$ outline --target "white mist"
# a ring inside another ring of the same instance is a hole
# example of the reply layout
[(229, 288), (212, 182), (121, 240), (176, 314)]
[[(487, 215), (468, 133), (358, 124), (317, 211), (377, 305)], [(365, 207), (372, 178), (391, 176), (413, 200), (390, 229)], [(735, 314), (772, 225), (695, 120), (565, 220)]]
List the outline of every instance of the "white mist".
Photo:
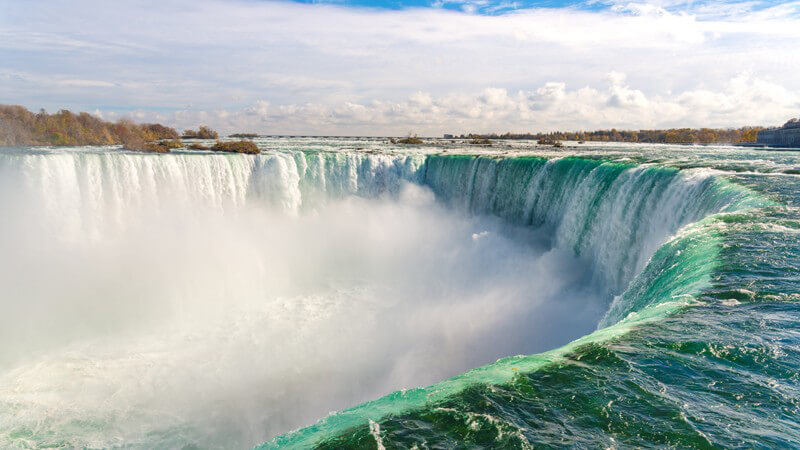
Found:
[(273, 187), (260, 183), (257, 196), (247, 192), (247, 170), (217, 158), (208, 169), (194, 160), (171, 160), (166, 170), (153, 160), (96, 160), (90, 155), (79, 161), (50, 160), (32, 168), (8, 163), (0, 201), (8, 214), (0, 224), (0, 336), (5, 344), (0, 351), (0, 444), (8, 446), (24, 439), (98, 448), (123, 444), (147, 447), (171, 447), (194, 443), (203, 447), (251, 446), (328, 414), (399, 389), (427, 385), (504, 356), (547, 350), (593, 330), (608, 302), (590, 282), (588, 266), (568, 253), (550, 247), (548, 237), (485, 217), (469, 217), (439, 206), (429, 189), (401, 181), (373, 199), (342, 195), (301, 208), (300, 193), (282, 184), (298, 182), (278, 164)]

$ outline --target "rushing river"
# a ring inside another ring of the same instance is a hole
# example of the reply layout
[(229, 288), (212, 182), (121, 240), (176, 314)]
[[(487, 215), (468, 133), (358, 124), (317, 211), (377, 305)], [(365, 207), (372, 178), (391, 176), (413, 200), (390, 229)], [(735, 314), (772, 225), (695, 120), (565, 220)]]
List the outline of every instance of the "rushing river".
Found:
[(736, 148), (586, 144), (556, 149), (518, 141), (482, 149), (449, 143), (415, 147), (392, 146), (379, 139), (259, 138), (263, 154), (254, 156), (183, 152), (161, 155), (130, 153), (114, 147), (1, 149), (0, 158), (0, 447), (242, 448), (255, 446), (392, 448), (578, 446), (777, 447), (800, 445), (799, 404), (800, 330), (800, 153)]

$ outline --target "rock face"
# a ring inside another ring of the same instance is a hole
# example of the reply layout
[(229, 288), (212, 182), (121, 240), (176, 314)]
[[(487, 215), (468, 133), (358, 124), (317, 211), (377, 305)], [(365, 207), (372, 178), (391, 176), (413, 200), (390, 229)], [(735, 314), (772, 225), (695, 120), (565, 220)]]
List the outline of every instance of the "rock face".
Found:
[(759, 132), (757, 138), (757, 143), (775, 147), (796, 147), (800, 148), (800, 119), (793, 119), (786, 123), (783, 127), (777, 128), (766, 129)]

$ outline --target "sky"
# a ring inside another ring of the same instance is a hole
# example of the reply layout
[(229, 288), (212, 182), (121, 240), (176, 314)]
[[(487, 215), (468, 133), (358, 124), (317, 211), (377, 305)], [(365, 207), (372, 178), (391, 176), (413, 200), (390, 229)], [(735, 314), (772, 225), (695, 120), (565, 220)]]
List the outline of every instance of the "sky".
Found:
[(800, 1), (632, 0), (539, 1), (477, 0), (342, 0), (299, 2), (255, 0), (175, 0), (110, 2), (106, 0), (0, 0), (0, 104), (20, 104), (30, 109), (87, 111), (110, 121), (125, 117), (141, 122), (158, 122), (181, 129), (207, 124), (225, 133), (242, 132), (297, 135), (436, 135), (469, 133), (684, 127), (735, 127), (753, 125), (778, 125), (800, 114)]

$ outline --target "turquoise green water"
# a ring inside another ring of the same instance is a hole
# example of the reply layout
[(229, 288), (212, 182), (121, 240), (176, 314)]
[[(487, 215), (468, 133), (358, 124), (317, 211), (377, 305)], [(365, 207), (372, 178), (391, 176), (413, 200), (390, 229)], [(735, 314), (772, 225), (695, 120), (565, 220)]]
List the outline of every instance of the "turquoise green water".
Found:
[[(188, 335), (165, 332), (111, 343), (101, 352), (96, 337), (64, 353), (50, 351), (28, 362), (9, 351), (0, 354), (0, 445), (22, 447), (240, 447), (257, 444), (262, 448), (446, 448), (615, 447), (656, 446), (707, 448), (800, 446), (798, 371), (800, 367), (800, 214), (800, 153), (717, 147), (602, 145), (555, 149), (517, 142), (488, 149), (451, 146), (397, 147), (372, 139), (261, 139), (262, 156), (193, 154), (139, 155), (112, 148), (56, 149), (8, 149), (0, 152), (0, 205), (18, 213), (1, 218), (4, 272), (13, 274), (23, 249), (34, 248), (45, 261), (56, 257), (48, 250), (19, 243), (53, 234), (59, 247), (110, 242), (146, 215), (147, 238), (153, 237), (152, 224), (176, 226), (164, 220), (165, 211), (180, 217), (176, 231), (154, 249), (166, 259), (192, 222), (226, 220), (215, 237), (225, 251), (242, 243), (224, 240), (233, 229), (255, 242), (262, 229), (232, 228), (228, 220), (252, 206), (300, 218), (324, 214), (325, 205), (344, 198), (382, 199), (400, 197), (407, 182), (430, 190), (436, 204), (464, 218), (491, 218), (517, 230), (535, 230), (549, 248), (565, 251), (587, 266), (592, 279), (581, 281), (609, 300), (592, 331), (561, 347), (531, 355), (511, 355), (425, 387), (400, 390), (357, 405), (346, 397), (327, 418), (324, 399), (337, 390), (358, 390), (360, 366), (337, 367), (348, 355), (313, 353), (305, 341), (277, 356), (290, 362), (276, 370), (250, 365), (294, 332), (264, 330), (282, 324), (271, 319), (288, 313), (289, 328), (319, 319), (359, 296), (327, 290), (316, 310), (305, 305), (315, 296), (298, 296), (301, 306), (273, 309), (235, 303), (229, 293), (262, 299), (273, 295), (259, 280), (275, 271), (237, 267), (240, 277), (223, 272), (228, 265), (196, 260), (190, 247), (208, 245), (188, 238), (187, 257), (175, 260), (194, 269), (211, 264), (225, 284), (211, 284), (245, 312), (224, 326), (190, 328)], [(133, 293), (159, 294), (124, 276), (81, 312), (97, 309), (121, 282)], [(319, 402), (316, 413), (287, 418), (296, 405)], [(251, 258), (248, 242), (236, 256), (257, 266), (264, 257)], [(201, 360), (200, 375), (174, 376)], [(144, 281), (162, 283), (172, 296), (177, 289), (168, 278)], [(128, 317), (144, 312), (114, 307), (113, 314)], [(381, 379), (381, 366), (365, 365), (373, 378)], [(214, 388), (232, 397), (204, 399)], [(159, 390), (158, 384), (175, 379), (173, 390)], [(116, 253), (93, 270), (117, 263)], [(117, 326), (104, 315), (99, 328)], [(315, 358), (324, 360), (323, 368), (307, 363)], [(230, 362), (248, 369), (223, 370)], [(181, 281), (206, 286), (199, 277)], [(197, 382), (202, 394), (186, 389)], [(239, 384), (244, 392), (226, 392)]]
[[(424, 389), (401, 392), (331, 415), (313, 426), (273, 439), (264, 448), (315, 445), (322, 448), (447, 448), (456, 447), (519, 448), (576, 446), (773, 447), (798, 446), (800, 439), (798, 420), (798, 307), (800, 246), (796, 237), (800, 227), (796, 209), (800, 180), (790, 175), (800, 161), (794, 153), (758, 153), (732, 149), (658, 147), (647, 149), (633, 147), (587, 152), (560, 159), (527, 157), (478, 158), (473, 156), (430, 156), (423, 179), (444, 203), (478, 214), (495, 214), (509, 221), (535, 227), (549, 226), (574, 251), (601, 262), (608, 286), (623, 287), (594, 333), (557, 350), (541, 354), (508, 358)], [(712, 170), (701, 189), (667, 193), (675, 177), (693, 170)], [(644, 266), (639, 252), (649, 255), (646, 239), (655, 222), (680, 231), (657, 248)]]

